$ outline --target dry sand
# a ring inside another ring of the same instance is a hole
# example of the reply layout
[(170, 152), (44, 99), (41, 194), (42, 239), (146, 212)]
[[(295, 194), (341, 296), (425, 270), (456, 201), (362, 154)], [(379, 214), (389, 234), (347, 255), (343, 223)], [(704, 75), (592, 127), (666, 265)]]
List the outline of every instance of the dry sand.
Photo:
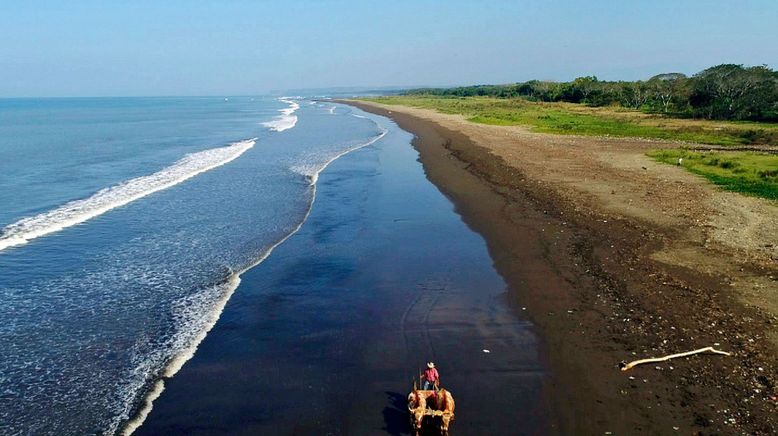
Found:
[[(364, 110), (388, 116), (417, 137), (415, 143), (429, 179), (454, 202), (464, 221), (485, 238), (497, 269), (509, 283), (517, 312), (525, 310), (538, 328), (552, 373), (545, 390), (558, 432), (568, 434), (700, 433), (737, 433), (774, 434), (778, 429), (778, 364), (778, 208), (775, 203), (718, 190), (708, 182), (677, 167), (655, 163), (644, 155), (647, 150), (678, 145), (652, 140), (536, 134), (520, 127), (490, 126), (468, 122), (461, 116), (442, 114), (430, 110), (349, 101)], [(617, 363), (713, 345), (734, 353), (733, 357), (698, 356), (620, 372)]]

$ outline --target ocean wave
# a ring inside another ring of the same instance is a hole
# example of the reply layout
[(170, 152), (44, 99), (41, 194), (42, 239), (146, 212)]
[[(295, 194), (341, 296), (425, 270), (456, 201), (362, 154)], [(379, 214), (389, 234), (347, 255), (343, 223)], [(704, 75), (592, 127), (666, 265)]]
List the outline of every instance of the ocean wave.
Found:
[(278, 100), (289, 105), (289, 107), (278, 111), (282, 113), (273, 120), (262, 123), (262, 125), (274, 131), (279, 132), (293, 128), (297, 124), (298, 119), (294, 112), (300, 108), (299, 104), (288, 98), (284, 97)]
[[(381, 133), (375, 136), (366, 142), (358, 144), (333, 155), (321, 157), (318, 162), (314, 158), (312, 162), (303, 163), (295, 165), (290, 168), (293, 172), (297, 173), (306, 177), (311, 185), (315, 186), (318, 180), (319, 174), (331, 163), (344, 155), (372, 144), (382, 138), (387, 134), (388, 130), (382, 127), (376, 123)], [(366, 117), (355, 115), (354, 116), (362, 118), (370, 119)]]
[[(134, 370), (136, 377), (131, 389), (126, 392), (126, 399), (142, 396), (139, 406), (133, 401), (125, 401), (126, 408), (111, 424), (109, 433), (118, 433), (124, 436), (129, 436), (142, 425), (153, 407), (153, 402), (160, 396), (164, 389), (164, 380), (173, 377), (196, 352), (200, 344), (219, 319), (227, 303), (239, 285), (241, 275), (260, 264), (270, 256), (273, 251), (300, 230), (312, 212), (316, 197), (318, 176), (330, 163), (347, 154), (370, 145), (384, 137), (389, 131), (370, 118), (360, 117), (369, 119), (375, 123), (381, 133), (367, 141), (348, 148), (315, 164), (294, 166), (290, 169), (307, 177), (313, 190), (311, 200), (302, 219), (290, 232), (267, 249), (255, 260), (238, 271), (233, 271), (223, 283), (205, 288), (191, 296), (185, 297), (174, 305), (173, 311), (179, 327), (171, 339), (152, 356), (142, 360)], [(148, 385), (145, 392), (141, 391)]]
[[(153, 403), (164, 391), (165, 381), (178, 373), (185, 363), (193, 357), (199, 346), (219, 319), (227, 303), (241, 282), (241, 275), (260, 264), (270, 256), (275, 249), (299, 231), (310, 215), (313, 205), (312, 200), (303, 218), (288, 234), (269, 247), (254, 261), (240, 270), (232, 272), (224, 283), (203, 288), (195, 294), (181, 298), (173, 305), (173, 312), (178, 328), (173, 336), (151, 356), (140, 353), (136, 354), (142, 357), (133, 371), (133, 380), (123, 394), (126, 399), (124, 411), (114, 418), (109, 426), (108, 434), (119, 434), (129, 436), (141, 426), (153, 408)], [(141, 400), (137, 407), (132, 399), (140, 396)], [(151, 380), (153, 380), (145, 392), (143, 390)]]
[[(175, 333), (152, 353), (136, 352), (138, 362), (132, 372), (132, 376), (123, 393), (125, 409), (110, 422), (107, 434), (118, 433), (129, 436), (144, 422), (153, 406), (153, 402), (160, 396), (164, 389), (164, 379), (174, 376), (183, 366), (185, 362), (192, 358), (199, 345), (216, 323), (228, 301), (240, 283), (239, 273), (232, 273), (226, 282), (203, 288), (198, 291), (175, 302), (172, 309), (174, 319), (178, 327)], [(147, 385), (149, 380), (154, 380), (146, 392), (138, 410), (133, 413), (134, 401)], [(269, 253), (263, 255), (263, 260)]]
[(256, 138), (234, 143), (228, 146), (215, 148), (189, 154), (170, 166), (150, 175), (138, 177), (101, 190), (88, 198), (71, 201), (57, 208), (35, 216), (24, 218), (3, 228), (0, 234), (0, 250), (27, 243), (31, 240), (84, 222), (115, 208), (122, 206), (158, 191), (169, 188), (195, 176), (230, 162), (255, 145)]

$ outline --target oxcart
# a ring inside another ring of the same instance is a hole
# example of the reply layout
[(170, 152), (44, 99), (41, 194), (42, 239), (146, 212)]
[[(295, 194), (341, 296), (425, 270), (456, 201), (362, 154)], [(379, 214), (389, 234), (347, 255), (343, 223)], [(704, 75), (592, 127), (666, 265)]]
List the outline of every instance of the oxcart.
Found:
[(455, 402), (450, 392), (444, 389), (434, 390), (418, 390), (415, 385), (413, 390), (408, 396), (408, 407), (410, 415), (411, 425), (415, 435), (419, 435), (421, 431), (435, 428), (437, 426), (441, 434), (446, 435), (448, 432), (450, 424), (454, 419)]

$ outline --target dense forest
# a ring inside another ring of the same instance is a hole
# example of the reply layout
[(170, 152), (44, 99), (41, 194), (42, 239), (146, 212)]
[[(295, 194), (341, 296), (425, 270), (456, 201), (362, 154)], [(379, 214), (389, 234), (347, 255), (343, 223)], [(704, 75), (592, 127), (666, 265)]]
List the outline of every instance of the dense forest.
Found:
[(579, 103), (595, 106), (619, 105), (654, 113), (660, 113), (672, 116), (732, 120), (778, 121), (778, 72), (772, 70), (765, 65), (748, 67), (732, 64), (722, 64), (704, 70), (690, 77), (680, 73), (666, 73), (657, 75), (645, 81), (602, 81), (593, 76), (580, 77), (570, 82), (559, 82), (532, 80), (527, 82), (503, 85), (484, 85), (450, 88), (426, 88), (407, 91), (407, 95), (466, 96), (488, 96), (502, 98), (514, 98), (519, 97), (534, 101)]

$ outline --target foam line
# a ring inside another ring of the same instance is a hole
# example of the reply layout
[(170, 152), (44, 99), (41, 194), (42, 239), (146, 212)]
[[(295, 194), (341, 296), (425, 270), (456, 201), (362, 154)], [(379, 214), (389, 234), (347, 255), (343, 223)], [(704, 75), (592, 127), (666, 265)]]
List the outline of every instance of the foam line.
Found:
[(278, 100), (289, 105), (289, 107), (278, 111), (282, 113), (273, 120), (261, 124), (274, 131), (279, 132), (293, 128), (297, 124), (298, 119), (294, 112), (300, 108), (299, 104), (286, 97), (283, 97)]
[[(351, 152), (372, 144), (385, 136), (388, 131), (380, 126), (382, 132), (367, 142), (363, 143), (351, 148), (347, 149), (328, 160), (322, 165), (318, 167), (307, 165), (298, 165), (290, 168), (295, 172), (307, 177), (311, 185), (315, 186), (317, 182), (319, 175), (328, 165), (342, 156)], [(358, 115), (352, 115), (357, 117), (369, 119)]]
[(101, 190), (88, 198), (71, 201), (59, 207), (35, 216), (24, 218), (3, 228), (0, 234), (0, 250), (26, 243), (34, 239), (84, 222), (111, 210), (129, 203), (158, 191), (169, 188), (197, 175), (223, 165), (237, 158), (246, 151), (254, 146), (256, 138), (234, 143), (228, 146), (215, 148), (189, 154), (170, 166), (150, 175), (138, 177)]
[[(172, 356), (165, 367), (143, 399), (140, 408), (131, 419), (127, 420), (117, 433), (125, 436), (129, 436), (141, 426), (153, 408), (153, 403), (161, 394), (164, 389), (164, 380), (174, 376), (195, 353), (201, 343), (219, 319), (227, 303), (239, 285), (241, 275), (260, 264), (269, 257), (274, 250), (299, 231), (307, 220), (311, 213), (316, 199), (318, 175), (337, 159), (347, 154), (372, 144), (385, 136), (389, 131), (370, 118), (354, 115), (363, 118), (371, 119), (381, 129), (381, 133), (368, 141), (346, 150), (336, 155), (311, 174), (308, 175), (312, 190), (312, 196), (311, 201), (302, 219), (293, 230), (273, 245), (255, 261), (241, 270), (233, 273), (224, 284), (224, 291), (213, 307), (199, 331), (176, 334), (183, 337), (173, 339), (173, 343), (188, 342), (188, 345)], [(119, 423), (116, 421), (116, 426), (111, 429), (110, 433), (115, 433)], [(198, 311), (197, 315), (201, 315)]]

